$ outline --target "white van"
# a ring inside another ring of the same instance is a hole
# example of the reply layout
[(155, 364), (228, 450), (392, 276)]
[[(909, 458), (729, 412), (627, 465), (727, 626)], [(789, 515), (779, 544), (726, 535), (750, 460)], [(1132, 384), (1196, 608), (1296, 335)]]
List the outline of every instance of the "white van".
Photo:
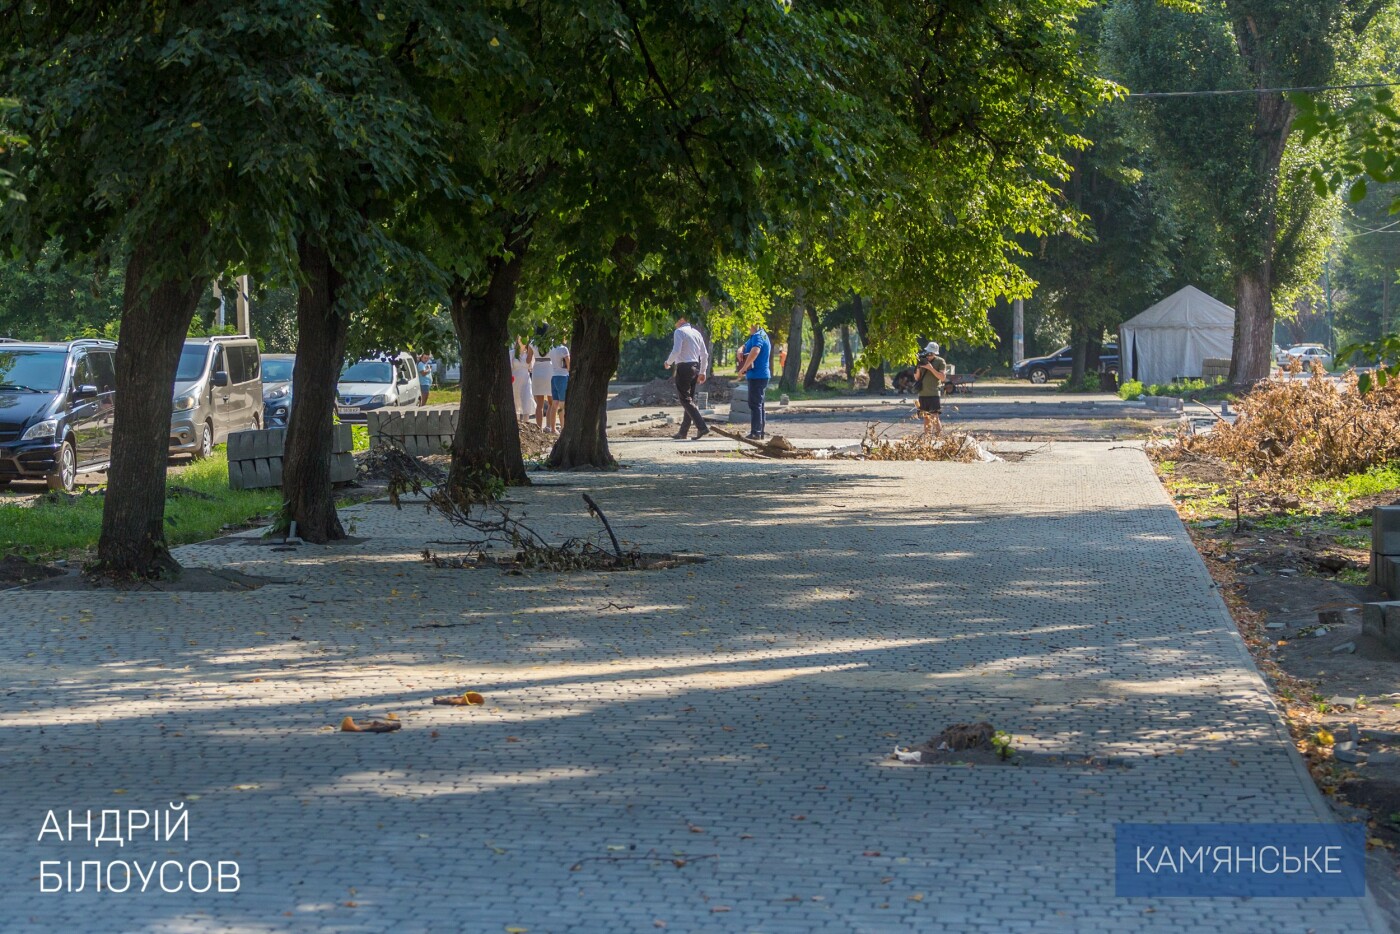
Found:
[(393, 359), (373, 358), (360, 360), (348, 366), (342, 371), (337, 386), (337, 413), (343, 422), (363, 422), (367, 420), (366, 411), (390, 406), (416, 406), (421, 398), (417, 363), (412, 355), (401, 351)]
[(184, 345), (174, 383), (174, 400), (170, 436), (170, 453), (189, 454), (198, 459), (209, 456), (215, 444), (224, 442), (231, 431), (260, 428), (263, 406), (260, 351), (256, 339), (241, 337), (188, 338)]

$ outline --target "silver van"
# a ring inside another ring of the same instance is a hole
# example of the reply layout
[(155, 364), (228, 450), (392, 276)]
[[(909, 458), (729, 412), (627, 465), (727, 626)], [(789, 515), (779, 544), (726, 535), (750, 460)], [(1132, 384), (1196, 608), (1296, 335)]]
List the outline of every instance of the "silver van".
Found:
[(261, 384), (261, 360), (257, 340), (246, 337), (189, 338), (184, 345), (174, 383), (174, 400), (170, 436), (170, 453), (189, 454), (198, 459), (209, 456), (215, 444), (225, 441), (230, 432), (261, 427), (263, 400)]

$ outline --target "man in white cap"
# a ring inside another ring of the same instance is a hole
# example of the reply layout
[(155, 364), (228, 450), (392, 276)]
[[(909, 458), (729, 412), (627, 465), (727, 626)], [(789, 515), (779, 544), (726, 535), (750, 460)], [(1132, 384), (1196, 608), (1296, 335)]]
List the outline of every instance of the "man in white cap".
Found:
[(918, 365), (916, 369), (918, 398), (917, 414), (924, 419), (926, 433), (936, 430), (941, 432), (941, 394), (946, 375), (947, 363), (939, 354), (940, 348), (936, 342), (929, 342), (919, 356)]

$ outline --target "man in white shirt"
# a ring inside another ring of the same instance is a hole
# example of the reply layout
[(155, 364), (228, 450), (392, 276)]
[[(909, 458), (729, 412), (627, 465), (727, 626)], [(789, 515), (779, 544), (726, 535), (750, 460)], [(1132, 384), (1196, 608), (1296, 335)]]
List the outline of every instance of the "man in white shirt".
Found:
[(697, 428), (696, 441), (710, 432), (693, 400), (697, 383), (705, 383), (709, 355), (703, 338), (699, 331), (688, 323), (685, 316), (677, 318), (672, 351), (665, 363), (667, 370), (676, 365), (674, 378), (679, 398), (684, 414), (679, 432), (674, 437), (675, 441), (686, 439), (692, 420)]

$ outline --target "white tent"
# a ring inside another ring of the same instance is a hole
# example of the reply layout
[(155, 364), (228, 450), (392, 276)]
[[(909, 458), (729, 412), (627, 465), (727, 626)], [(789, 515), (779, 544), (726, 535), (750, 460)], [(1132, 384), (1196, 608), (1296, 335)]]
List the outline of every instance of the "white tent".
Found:
[(1197, 378), (1201, 376), (1203, 361), (1208, 358), (1230, 358), (1232, 354), (1235, 310), (1193, 286), (1187, 286), (1122, 324), (1120, 328), (1121, 379), (1138, 379), (1145, 384), (1166, 384), (1179, 377)]

